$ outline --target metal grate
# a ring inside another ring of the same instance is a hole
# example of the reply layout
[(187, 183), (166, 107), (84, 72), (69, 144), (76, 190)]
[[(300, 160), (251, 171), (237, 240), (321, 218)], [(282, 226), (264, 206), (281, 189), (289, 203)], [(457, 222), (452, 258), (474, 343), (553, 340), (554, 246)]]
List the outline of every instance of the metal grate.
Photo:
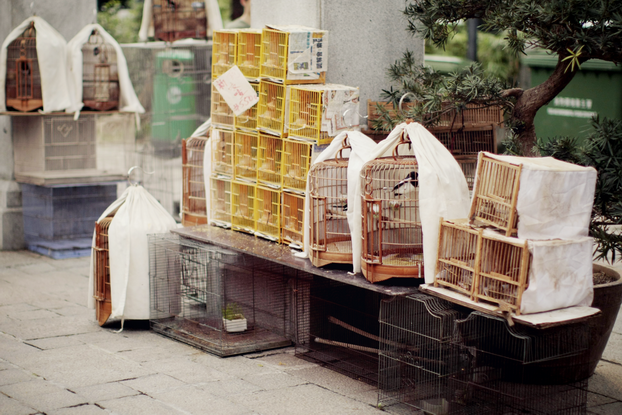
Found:
[(206, 137), (193, 137), (182, 141), (182, 169), (183, 191), (182, 218), (182, 224), (185, 226), (193, 226), (207, 223), (207, 208), (206, 204), (204, 170), (203, 172), (205, 148), (208, 138)]

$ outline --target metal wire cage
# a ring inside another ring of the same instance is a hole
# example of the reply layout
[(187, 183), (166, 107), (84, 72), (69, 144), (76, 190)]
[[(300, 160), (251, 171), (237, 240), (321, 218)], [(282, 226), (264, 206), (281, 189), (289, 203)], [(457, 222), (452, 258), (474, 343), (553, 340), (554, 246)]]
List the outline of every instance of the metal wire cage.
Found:
[(199, 2), (192, 0), (153, 0), (152, 11), (155, 38), (166, 42), (173, 42), (180, 39), (190, 38), (203, 39), (207, 38), (207, 17), (203, 1)]
[(237, 48), (238, 32), (235, 30), (214, 30), (212, 36), (213, 45), (212, 50), (212, 74), (213, 78), (219, 77), (233, 67), (236, 63)]
[(256, 190), (257, 186), (255, 184), (233, 181), (231, 184), (231, 226), (233, 230), (254, 234), (256, 229), (255, 212), (255, 204)]
[[(333, 263), (352, 263), (352, 246), (350, 230), (347, 219), (347, 203), (348, 187), (347, 176), (348, 160), (340, 151), (335, 158), (314, 164), (309, 171), (310, 225), (310, 259), (313, 264), (318, 267)], [(349, 144), (344, 143), (343, 149), (349, 148)]]
[(18, 37), (7, 45), (6, 78), (6, 106), (22, 112), (27, 112), (43, 107), (40, 71), (38, 60), (36, 46), (36, 32), (33, 21), (29, 27)]
[(181, 217), (183, 226), (193, 226), (207, 223), (207, 213), (205, 181), (203, 168), (204, 164), (205, 147), (208, 139), (207, 137), (194, 137), (182, 141), (182, 175), (183, 185), (182, 208)]
[(293, 191), (304, 192), (306, 188), (307, 176), (311, 163), (313, 144), (294, 140), (283, 139), (282, 168), (282, 187)]
[(235, 158), (234, 169), (234, 178), (239, 181), (240, 180), (256, 182), (257, 178), (258, 136), (258, 132), (235, 131), (235, 143), (234, 154)]
[(104, 325), (112, 313), (110, 277), (109, 243), (108, 236), (108, 231), (114, 215), (103, 218), (95, 223), (95, 234), (93, 250), (94, 282), (94, 295), (96, 307), (96, 318), (100, 326)]
[(282, 180), (282, 165), (283, 139), (267, 134), (259, 133), (257, 165), (257, 182), (275, 188), (281, 188)]
[(241, 72), (246, 78), (254, 80), (259, 79), (260, 75), (261, 45), (262, 32), (260, 30), (246, 29), (238, 30), (237, 49), (237, 64)]
[(211, 107), (211, 112), (212, 124), (217, 127), (233, 130), (235, 126), (235, 115), (233, 111), (229, 106), (214, 84), (212, 84)]
[(222, 175), (233, 176), (234, 148), (234, 132), (225, 130), (212, 128), (211, 136), (212, 154), (212, 174), (218, 174)]
[[(240, 115), (235, 117), (235, 128), (238, 129), (250, 131), (256, 131), (257, 127), (257, 112), (258, 104), (255, 104), (250, 108)], [(250, 84), (256, 93), (259, 95), (259, 83), (254, 82), (250, 82)]]
[(116, 51), (111, 45), (105, 42), (103, 38), (96, 29), (90, 35), (88, 41), (82, 46), (83, 62), (83, 102), (85, 107), (94, 110), (104, 111), (113, 109), (118, 107), (119, 101), (119, 82)]
[(259, 100), (257, 104), (257, 129), (264, 131), (277, 136), (282, 136), (284, 132), (285, 109), (286, 103), (286, 87), (280, 84), (269, 82), (262, 80), (259, 85)]
[(256, 186), (255, 205), (254, 210), (256, 230), (254, 235), (276, 242), (280, 242), (281, 220), (281, 191), (260, 186)]
[(303, 239), (304, 225), (304, 195), (283, 191), (282, 194), (282, 203), (281, 212), (282, 216), (281, 239), (282, 243), (290, 244), (302, 249), (304, 243)]

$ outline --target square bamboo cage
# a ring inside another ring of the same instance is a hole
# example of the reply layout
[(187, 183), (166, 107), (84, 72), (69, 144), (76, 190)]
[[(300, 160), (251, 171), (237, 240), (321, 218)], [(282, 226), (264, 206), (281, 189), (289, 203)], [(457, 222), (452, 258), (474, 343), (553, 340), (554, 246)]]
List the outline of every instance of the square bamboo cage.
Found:
[(213, 46), (212, 47), (212, 77), (217, 78), (222, 75), (230, 69), (236, 64), (238, 34), (237, 30), (214, 30), (212, 37)]
[(188, 38), (205, 39), (207, 36), (207, 15), (205, 10), (204, 3), (191, 0), (175, 0), (174, 2), (169, 0), (153, 0), (152, 10), (154, 33), (154, 38), (167, 42), (173, 42), (177, 40)]
[(257, 104), (257, 129), (278, 136), (282, 136), (285, 130), (286, 90), (286, 86), (273, 82), (269, 82), (262, 80), (259, 84), (259, 100)]
[(473, 191), (475, 181), (475, 177), (477, 169), (477, 165), (478, 155), (454, 155), (454, 157), (460, 166), (466, 179), (469, 191)]
[[(250, 108), (240, 115), (235, 117), (234, 125), (236, 129), (251, 131), (255, 131), (257, 128), (257, 114), (258, 104), (255, 104)], [(259, 96), (259, 83), (251, 82), (252, 87)]]
[(281, 213), (282, 217), (281, 228), (281, 241), (284, 243), (296, 246), (302, 249), (304, 242), (304, 210), (305, 196), (297, 193), (292, 193), (285, 190), (282, 193), (282, 200)]
[(96, 318), (100, 326), (104, 325), (112, 313), (110, 274), (109, 246), (108, 231), (114, 215), (103, 218), (95, 223), (95, 234), (93, 250), (94, 282), (94, 295), (96, 306)]
[(385, 157), (370, 161), (363, 165), (360, 175), (362, 194), (362, 237), (361, 268), (364, 276), (371, 282), (377, 282), (392, 278), (423, 278), (423, 238), (419, 208), (417, 162), (415, 156), (400, 156), (398, 157)]
[(182, 161), (183, 199), (181, 217), (183, 226), (195, 226), (207, 223), (206, 191), (203, 166), (204, 162), (205, 149), (208, 137), (194, 137), (182, 141)]
[[(381, 112), (378, 107), (382, 108), (388, 112), (391, 119), (395, 119), (397, 116), (397, 111), (394, 107), (393, 103), (389, 102), (367, 100), (367, 112), (368, 116), (367, 119), (368, 129), (372, 131), (375, 130), (375, 122), (381, 117)], [(402, 107), (403, 111), (407, 111), (417, 104), (414, 102), (403, 102)]]
[(6, 97), (6, 108), (10, 107), (18, 111), (27, 112), (43, 107), (40, 71), (36, 46), (36, 31), (33, 20), (27, 29), (7, 46), (6, 65)]
[(230, 229), (232, 220), (232, 184), (230, 179), (223, 177), (210, 177), (210, 224)]
[(282, 188), (304, 193), (306, 189), (307, 176), (311, 162), (313, 147), (312, 143), (297, 141), (295, 140), (283, 139), (282, 166)]
[(281, 188), (282, 180), (282, 165), (283, 139), (267, 134), (259, 133), (257, 157), (257, 181), (264, 185), (275, 188)]
[[(260, 70), (260, 75), (262, 79), (267, 79), (284, 84), (301, 84), (310, 83), (321, 84), (325, 83), (326, 71), (319, 66), (324, 66), (322, 59), (329, 55), (324, 52), (322, 57), (318, 57), (316, 63), (319, 70), (320, 71), (306, 74), (294, 73), (290, 70), (290, 65), (296, 66), (296, 63), (289, 62), (291, 49), (290, 39), (292, 32), (268, 28), (264, 28), (262, 32), (262, 40)], [(309, 48), (314, 47), (318, 51), (322, 51), (326, 46), (325, 40), (328, 32), (319, 30), (312, 29), (304, 35), (298, 27), (294, 36), (298, 37), (295, 47), (299, 47), (300, 43), (299, 36), (304, 36)], [(299, 69), (307, 69), (302, 66), (308, 63), (304, 61)]]
[(237, 46), (237, 57), (236, 61), (240, 70), (245, 77), (250, 80), (258, 80), (260, 76), (261, 44), (262, 34), (262, 30), (246, 29), (242, 29), (238, 31)]
[(119, 103), (119, 80), (117, 62), (117, 55), (113, 46), (105, 42), (103, 38), (96, 28), (89, 37), (86, 43), (82, 46), (83, 64), (83, 103), (88, 109), (104, 111), (117, 108)]
[(522, 165), (494, 159), (481, 152), (478, 157), (478, 164), (476, 181), (469, 216), (472, 223), (492, 226), (505, 232), (507, 236), (517, 233), (518, 215), (516, 209)]
[(244, 181), (257, 182), (257, 177), (258, 137), (259, 137), (257, 132), (238, 131), (235, 132), (235, 141), (234, 154), (235, 158), (234, 169), (234, 179), (240, 181)]
[(256, 185), (250, 183), (235, 181), (231, 181), (231, 226), (233, 230), (254, 234), (256, 229), (255, 210)]
[(211, 136), (212, 154), (212, 174), (218, 174), (232, 176), (233, 174), (234, 152), (234, 131), (230, 131), (212, 128)]
[(212, 125), (219, 128), (233, 130), (235, 127), (236, 116), (216, 87), (212, 83), (211, 104), (211, 111)]
[(280, 242), (281, 222), (281, 191), (261, 186), (257, 186), (255, 190), (255, 204), (254, 208), (255, 224), (255, 235), (275, 242)]
[(462, 128), (437, 126), (427, 128), (453, 155), (475, 155), (482, 151), (496, 153), (496, 128), (493, 124), (470, 127), (466, 127)]
[(352, 246), (350, 230), (347, 218), (347, 209), (348, 183), (347, 178), (348, 160), (339, 153), (336, 157), (314, 164), (309, 172), (310, 224), (310, 260), (317, 268), (331, 263), (352, 263)]
[(344, 119), (344, 114), (349, 110), (358, 114), (358, 107), (359, 93), (358, 88), (333, 84), (323, 85), (292, 85), (288, 93), (288, 101), (287, 128), (288, 136), (310, 141), (321, 145), (330, 143), (335, 136), (349, 127)]
[(459, 112), (453, 110), (442, 114), (438, 123), (437, 126), (443, 126), (455, 128), (466, 127), (470, 128), (472, 127), (496, 125), (502, 125), (504, 120), (503, 115), (503, 109), (498, 106), (484, 106), (472, 103), (467, 105), (465, 109)]

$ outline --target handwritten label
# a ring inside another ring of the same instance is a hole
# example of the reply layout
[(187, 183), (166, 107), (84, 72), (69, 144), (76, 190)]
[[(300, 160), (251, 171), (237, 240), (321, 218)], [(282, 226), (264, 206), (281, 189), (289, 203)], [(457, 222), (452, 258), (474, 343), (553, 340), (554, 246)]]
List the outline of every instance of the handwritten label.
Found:
[(251, 85), (243, 75), (238, 67), (234, 66), (214, 81), (214, 85), (223, 98), (237, 117), (257, 103), (259, 99), (257, 94)]

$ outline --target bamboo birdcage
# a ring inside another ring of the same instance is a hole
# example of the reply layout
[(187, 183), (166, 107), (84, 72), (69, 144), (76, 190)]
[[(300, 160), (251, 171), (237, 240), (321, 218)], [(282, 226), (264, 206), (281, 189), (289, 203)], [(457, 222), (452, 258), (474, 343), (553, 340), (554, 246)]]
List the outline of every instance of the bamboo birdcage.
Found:
[(210, 177), (210, 224), (226, 228), (231, 227), (232, 217), (232, 185), (230, 179), (222, 177)]
[(114, 214), (104, 218), (95, 223), (95, 245), (93, 248), (93, 253), (94, 259), (93, 263), (94, 269), (94, 295), (96, 306), (96, 318), (100, 326), (104, 325), (112, 313), (110, 274), (109, 243), (109, 228), (113, 218)]
[(236, 64), (237, 46), (238, 32), (235, 30), (215, 30), (212, 37), (213, 41), (212, 52), (212, 77), (216, 78), (222, 75), (230, 69)]
[[(258, 104), (255, 104), (250, 108), (240, 115), (235, 117), (235, 128), (238, 129), (252, 131), (256, 131), (257, 127), (257, 112)], [(250, 82), (250, 84), (256, 93), (259, 95), (259, 83)]]
[(194, 0), (153, 0), (152, 11), (155, 39), (161, 40), (167, 42), (173, 42), (181, 39), (190, 38), (205, 39), (207, 36), (207, 16), (203, 2), (198, 2)]
[(281, 226), (281, 241), (284, 243), (295, 245), (300, 248), (302, 248), (304, 244), (303, 237), (304, 227), (304, 206), (305, 196), (297, 193), (293, 193), (286, 191), (282, 191), (282, 200), (281, 215), (282, 219)]
[(260, 186), (257, 186), (255, 192), (255, 204), (254, 208), (255, 222), (255, 235), (275, 242), (280, 242), (281, 218), (281, 191)]
[(282, 163), (283, 139), (268, 134), (260, 133), (259, 134), (257, 157), (257, 182), (273, 188), (281, 188), (282, 180)]
[(460, 166), (467, 182), (468, 187), (469, 191), (472, 191), (474, 186), (475, 178), (477, 167), (477, 161), (478, 157), (475, 155), (454, 155), (454, 157)]
[(31, 21), (30, 26), (18, 37), (10, 43), (7, 48), (6, 75), (6, 106), (22, 112), (27, 112), (43, 107), (40, 71), (36, 46), (36, 31), (34, 25), (34, 21)]
[(237, 48), (237, 65), (244, 76), (248, 79), (257, 80), (260, 76), (261, 43), (262, 33), (260, 30), (248, 29), (243, 29), (238, 31)]
[(211, 113), (212, 123), (215, 127), (233, 130), (235, 126), (235, 115), (233, 111), (227, 103), (216, 87), (212, 83), (211, 104)]
[(257, 129), (267, 132), (274, 135), (282, 136), (284, 132), (285, 118), (286, 94), (286, 86), (261, 80), (259, 86), (259, 100), (257, 104)]
[(352, 263), (352, 246), (350, 230), (347, 218), (347, 206), (348, 184), (347, 179), (348, 159), (343, 157), (342, 151), (350, 147), (345, 139), (342, 148), (336, 156), (337, 157), (314, 164), (309, 171), (310, 225), (310, 260), (317, 268), (332, 263)]
[(496, 127), (492, 124), (487, 125), (483, 125), (468, 127), (457, 127), (440, 126), (428, 127), (428, 129), (452, 154), (459, 155), (475, 155), (482, 151), (496, 153)]
[(204, 171), (203, 172), (205, 148), (207, 141), (207, 137), (194, 137), (182, 141), (182, 175), (183, 185), (182, 226), (195, 226), (207, 223), (207, 211), (205, 190)]
[(120, 94), (116, 52), (113, 46), (105, 42), (100, 33), (95, 29), (91, 34), (87, 42), (82, 46), (83, 62), (83, 102), (85, 107), (93, 110), (104, 111), (114, 109), (118, 107)]
[(304, 192), (306, 188), (307, 176), (310, 167), (313, 147), (312, 143), (283, 139), (282, 168), (282, 187), (293, 191)]
[(234, 138), (234, 132), (213, 128), (211, 134), (212, 156), (212, 173), (230, 176), (233, 176), (233, 168), (234, 156), (233, 152)]
[(231, 181), (231, 226), (233, 230), (254, 234), (256, 229), (255, 213), (255, 198), (257, 185), (253, 184), (235, 181)]
[(257, 180), (258, 134), (257, 132), (235, 131), (235, 141), (234, 154), (235, 158), (234, 167), (234, 179), (240, 181), (240, 180), (254, 182)]
[(492, 226), (505, 232), (507, 237), (517, 232), (518, 215), (516, 210), (522, 165), (494, 159), (480, 152), (478, 159), (477, 176), (469, 216), (472, 223)]
[(395, 148), (393, 157), (384, 157), (367, 162), (362, 168), (360, 174), (362, 194), (362, 249), (361, 266), (364, 276), (371, 282), (382, 281), (393, 277), (400, 278), (423, 278), (423, 238), (419, 205), (418, 166), (415, 156), (397, 156), (397, 146), (411, 142), (402, 136)]

